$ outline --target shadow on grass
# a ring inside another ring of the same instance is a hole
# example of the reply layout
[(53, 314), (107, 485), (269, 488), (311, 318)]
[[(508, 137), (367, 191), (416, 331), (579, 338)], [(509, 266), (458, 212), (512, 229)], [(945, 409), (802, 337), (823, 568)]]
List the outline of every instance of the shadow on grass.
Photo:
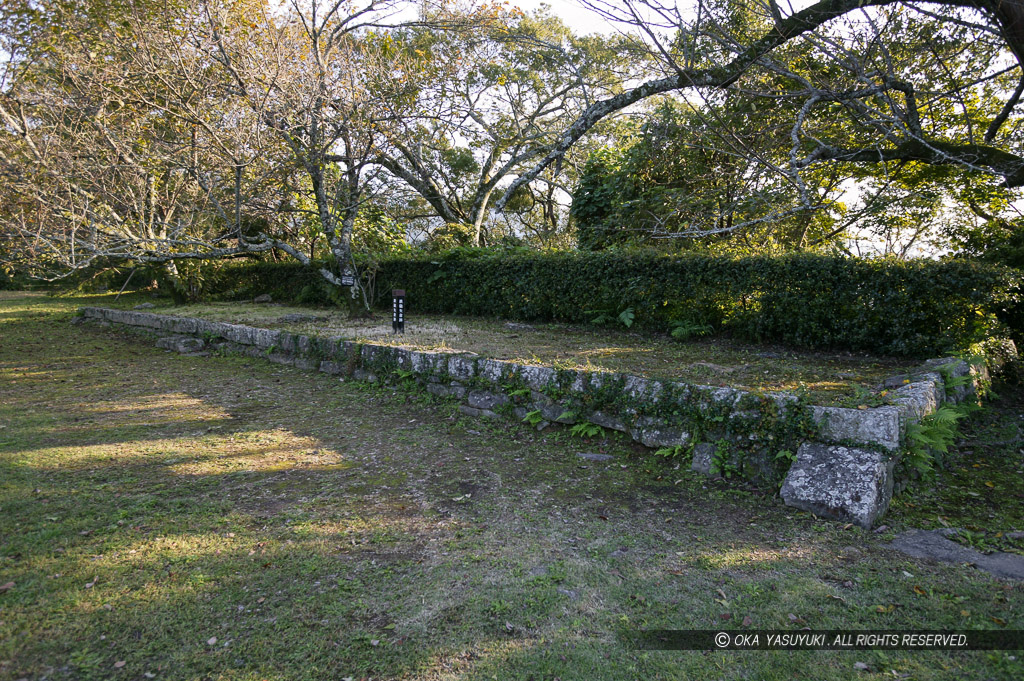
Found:
[[(118, 401), (143, 406), (179, 394), (160, 433), (110, 430), (105, 423), (73, 420), (122, 414), (47, 381), (13, 393), (8, 428), (22, 440), (0, 451), (0, 572), (16, 585), (0, 598), (0, 675), (76, 679), (153, 674), (161, 678), (483, 678), (516, 679), (733, 678), (849, 678), (854, 660), (834, 653), (776, 654), (659, 653), (626, 650), (617, 634), (636, 627), (737, 628), (745, 616), (760, 629), (992, 626), (991, 617), (1020, 622), (1021, 597), (983, 576), (895, 561), (870, 538), (797, 515), (772, 500), (717, 490), (717, 485), (630, 454), (631, 445), (599, 444), (617, 457), (606, 466), (581, 465), (578, 442), (504, 425), (460, 425), (443, 406), (422, 404), (403, 392), (347, 386), (327, 377), (257, 363), (242, 377), (240, 361), (173, 357), (111, 338), (92, 356), (59, 353), (67, 327), (27, 320), (4, 326), (7, 336), (39, 339), (26, 359), (61, 364), (91, 391), (96, 384), (131, 387)], [(1005, 661), (976, 654), (867, 654), (872, 668), (933, 678), (1000, 677)], [(55, 437), (70, 428), (87, 429), (44, 450), (22, 438)], [(49, 398), (54, 422), (41, 425), (27, 405)], [(147, 383), (119, 373), (128, 352)], [(236, 397), (249, 388), (259, 391), (260, 409)], [(839, 550), (849, 542), (862, 546), (856, 553)]]

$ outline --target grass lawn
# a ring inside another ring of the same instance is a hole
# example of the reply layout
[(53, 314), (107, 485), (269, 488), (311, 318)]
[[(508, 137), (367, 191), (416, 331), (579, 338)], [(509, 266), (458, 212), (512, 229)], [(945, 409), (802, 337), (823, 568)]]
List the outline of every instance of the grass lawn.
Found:
[[(248, 358), (179, 356), (114, 332), (68, 325), (76, 306), (109, 300), (0, 292), (0, 679), (562, 679), (1024, 679), (1023, 651), (933, 652), (786, 652), (640, 651), (623, 645), (622, 634), (642, 628), (715, 629), (1024, 629), (1024, 588), (965, 567), (915, 561), (882, 547), (892, 533), (869, 533), (790, 510), (770, 491), (742, 489), (698, 476), (621, 438), (581, 440), (558, 428), (541, 432), (509, 422), (473, 420), (411, 388), (368, 386)], [(895, 530), (946, 525), (976, 528), (976, 541), (1020, 551), (998, 531), (1024, 530), (1019, 392), (1007, 392), (1001, 408), (974, 417), (958, 464), (942, 474), (939, 487), (901, 497), (886, 521)], [(581, 459), (580, 452), (612, 454), (606, 463)]]
[[(156, 299), (154, 312), (318, 335), (429, 350), (441, 348), (472, 352), (490, 358), (570, 369), (618, 372), (658, 378), (679, 379), (699, 384), (726, 385), (759, 391), (806, 390), (820, 404), (850, 402), (850, 406), (867, 391), (877, 388), (883, 379), (919, 366), (921, 361), (879, 357), (861, 353), (797, 351), (791, 348), (752, 345), (719, 338), (679, 341), (665, 334), (626, 330), (622, 327), (594, 327), (552, 323), (510, 324), (498, 319), (414, 314), (407, 318), (405, 335), (393, 336), (390, 313), (379, 314), (367, 319), (353, 319), (336, 310), (238, 302), (174, 306), (169, 301)], [(296, 314), (315, 317), (316, 321), (288, 322), (280, 318)], [(121, 298), (120, 307), (136, 300)], [(108, 305), (114, 295), (104, 297), (102, 305)]]

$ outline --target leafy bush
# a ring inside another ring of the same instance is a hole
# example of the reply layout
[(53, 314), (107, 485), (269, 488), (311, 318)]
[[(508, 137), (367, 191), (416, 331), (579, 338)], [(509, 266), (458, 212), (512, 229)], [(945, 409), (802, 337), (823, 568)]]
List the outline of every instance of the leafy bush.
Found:
[[(943, 262), (927, 260), (903, 262), (806, 255), (736, 258), (691, 254), (679, 258), (644, 252), (497, 252), (484, 249), (458, 249), (449, 253), (381, 260), (376, 270), (376, 285), (386, 302), (391, 288), (405, 288), (409, 311), (497, 317), (527, 321), (593, 322), (595, 310), (633, 311), (632, 326), (668, 332), (684, 328), (693, 337), (711, 331), (744, 340), (774, 342), (815, 349), (839, 349), (909, 356), (936, 356), (959, 349), (1001, 330), (996, 315), (1018, 300), (1021, 272), (963, 260)], [(314, 269), (288, 264), (256, 263), (218, 274), (220, 294), (241, 299), (268, 292), (278, 300), (295, 300), (306, 286), (304, 301), (324, 287)]]

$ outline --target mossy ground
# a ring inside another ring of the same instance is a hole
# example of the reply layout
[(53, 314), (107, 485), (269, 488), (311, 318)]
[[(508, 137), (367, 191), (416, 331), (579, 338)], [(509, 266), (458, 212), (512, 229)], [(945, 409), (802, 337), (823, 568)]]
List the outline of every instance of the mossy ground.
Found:
[[(0, 593), (0, 679), (430, 679), (942, 679), (1018, 679), (1024, 675), (1020, 652), (679, 652), (630, 650), (619, 635), (638, 628), (865, 629), (1024, 628), (1024, 589), (966, 567), (915, 561), (883, 548), (884, 537), (789, 510), (770, 491), (740, 489), (690, 473), (683, 462), (660, 459), (620, 437), (575, 440), (565, 429), (537, 431), (511, 422), (464, 419), (453, 404), (429, 399), (413, 387), (373, 387), (246, 358), (177, 356), (114, 332), (68, 325), (76, 305), (104, 302), (2, 292), (0, 303), (0, 584), (14, 583)], [(1019, 482), (988, 488), (996, 478), (972, 464), (997, 461), (990, 450), (963, 448), (959, 484), (982, 493), (1020, 494)], [(940, 489), (929, 501), (951, 526), (981, 520), (989, 526), (1021, 530), (1021, 518), (1000, 512), (962, 518)], [(900, 506), (886, 522), (901, 531), (928, 517)], [(612, 453), (610, 463), (582, 460), (579, 452)], [(1020, 501), (1001, 507), (1019, 514)]]
[[(565, 368), (629, 373), (643, 376), (683, 380), (699, 384), (726, 385), (760, 391), (807, 390), (819, 404), (848, 402), (876, 390), (883, 379), (919, 365), (920, 361), (879, 357), (854, 353), (801, 352), (790, 348), (751, 345), (720, 339), (695, 339), (684, 343), (665, 334), (632, 331), (619, 327), (586, 327), (558, 324), (507, 325), (502, 320), (414, 314), (408, 318), (404, 335), (392, 336), (391, 319), (387, 314), (364, 319), (333, 310), (250, 303), (213, 303), (179, 306), (154, 300), (158, 307), (154, 312), (286, 330), (309, 335), (329, 336), (430, 350), (441, 348), (473, 352), (485, 357)], [(317, 322), (283, 323), (278, 320), (288, 314), (316, 315)]]

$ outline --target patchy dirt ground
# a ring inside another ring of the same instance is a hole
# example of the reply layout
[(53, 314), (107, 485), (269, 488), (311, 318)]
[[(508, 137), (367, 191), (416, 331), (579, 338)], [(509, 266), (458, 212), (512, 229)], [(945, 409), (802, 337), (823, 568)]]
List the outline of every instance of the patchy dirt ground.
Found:
[[(1024, 629), (1024, 589), (971, 569), (911, 560), (881, 547), (891, 537), (812, 518), (783, 506), (772, 490), (739, 489), (689, 473), (684, 462), (659, 459), (623, 439), (580, 440), (558, 430), (463, 418), (452, 405), (410, 390), (367, 386), (247, 358), (179, 356), (106, 331), (69, 326), (74, 307), (101, 301), (0, 293), (0, 679), (608, 679), (1016, 679), (1024, 677), (1020, 651), (936, 652), (738, 652), (633, 650), (623, 638), (640, 629)], [(935, 513), (946, 521), (1022, 530), (1019, 501), (999, 509), (999, 500), (967, 517), (936, 492), (926, 513), (899, 506), (888, 521), (895, 531), (919, 525)], [(1015, 460), (1017, 440), (998, 451), (963, 447), (958, 493), (995, 491), (973, 465)], [(604, 463), (583, 459), (580, 453), (612, 454)]]
[(521, 324), (492, 319), (411, 314), (406, 321), (406, 334), (393, 336), (390, 317), (378, 315), (368, 319), (352, 319), (334, 310), (248, 303), (215, 303), (173, 307), (156, 299), (159, 306), (154, 312), (286, 330), (309, 335), (329, 336), (422, 349), (452, 349), (472, 352), (486, 357), (565, 368), (600, 370), (690, 381), (703, 384), (734, 386), (754, 390), (808, 390), (821, 403), (853, 402), (866, 391), (874, 390), (883, 379), (919, 365), (918, 361), (875, 357), (864, 354), (800, 352), (787, 348), (749, 345), (720, 339), (698, 339), (683, 343), (665, 334), (642, 333), (618, 327), (584, 327), (561, 324)]

